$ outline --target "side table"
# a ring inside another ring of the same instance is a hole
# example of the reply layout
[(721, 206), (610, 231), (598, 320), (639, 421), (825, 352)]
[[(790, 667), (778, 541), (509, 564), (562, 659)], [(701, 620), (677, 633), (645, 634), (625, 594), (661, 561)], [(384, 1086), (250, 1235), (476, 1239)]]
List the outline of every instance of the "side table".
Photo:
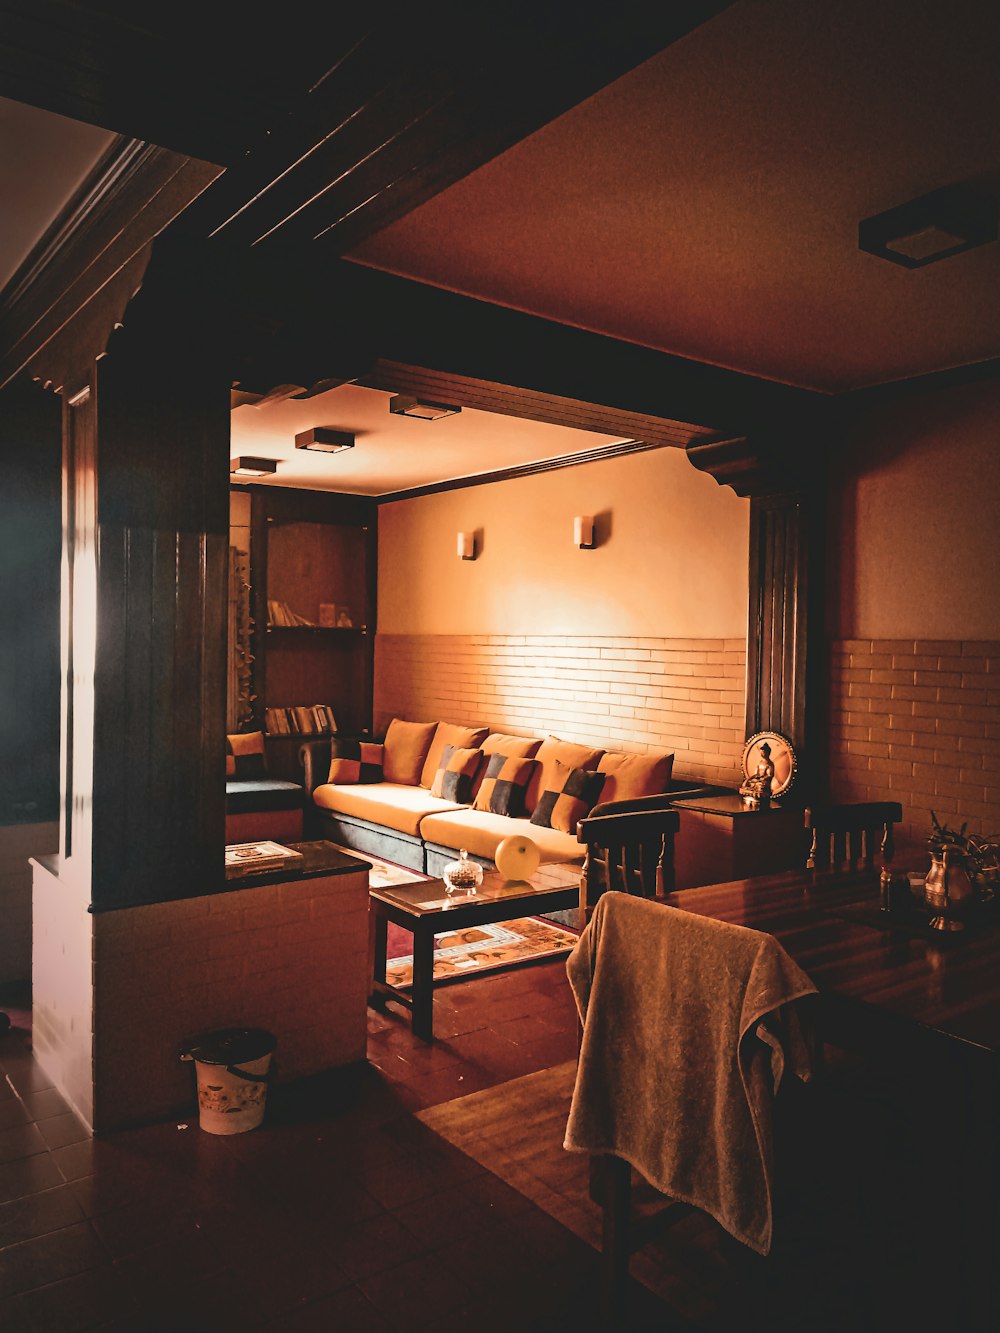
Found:
[(803, 812), (800, 807), (775, 803), (759, 809), (747, 809), (738, 793), (680, 799), (672, 803), (680, 816), (680, 825), (675, 844), (676, 888), (682, 889), (804, 867), (808, 848)]

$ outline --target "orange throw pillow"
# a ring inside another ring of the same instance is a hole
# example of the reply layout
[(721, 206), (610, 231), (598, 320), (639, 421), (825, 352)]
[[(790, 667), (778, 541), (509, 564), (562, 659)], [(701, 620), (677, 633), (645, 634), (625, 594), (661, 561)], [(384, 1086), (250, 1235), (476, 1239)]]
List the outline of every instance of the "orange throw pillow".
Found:
[(436, 726), (423, 766), (419, 785), (431, 788), (438, 770), (443, 750), (447, 746), (452, 746), (456, 749), (479, 749), (482, 741), (486, 737), (488, 728), (472, 728), (439, 722)]
[(603, 749), (561, 740), (552, 735), (543, 741), (536, 754), (539, 768), (533, 777), (526, 794), (526, 807), (529, 813), (533, 811), (542, 793), (551, 790), (560, 791), (561, 784), (558, 780), (557, 763), (561, 763), (569, 769), (597, 770), (599, 761), (604, 753)]
[(393, 718), (389, 725), (384, 741), (383, 773), (385, 781), (408, 785), (419, 785), (425, 760), (436, 728), (436, 722), (424, 723), (411, 722)]
[(674, 755), (670, 753), (630, 754), (608, 752), (601, 759), (597, 767), (599, 771), (607, 775), (601, 798), (601, 804), (613, 801), (635, 800), (647, 796), (657, 795), (665, 792), (671, 779)]

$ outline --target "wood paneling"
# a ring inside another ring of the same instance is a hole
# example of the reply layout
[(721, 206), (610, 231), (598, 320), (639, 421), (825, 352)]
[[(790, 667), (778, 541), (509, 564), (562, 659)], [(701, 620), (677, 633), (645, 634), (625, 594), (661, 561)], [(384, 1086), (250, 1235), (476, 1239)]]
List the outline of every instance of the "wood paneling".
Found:
[(57, 396), (23, 381), (0, 392), (0, 454), (3, 458), (3, 483), (0, 489), (0, 598), (4, 627), (0, 637), (0, 755), (0, 823), (51, 820), (56, 817), (59, 782), (59, 583), (61, 456), (60, 402)]

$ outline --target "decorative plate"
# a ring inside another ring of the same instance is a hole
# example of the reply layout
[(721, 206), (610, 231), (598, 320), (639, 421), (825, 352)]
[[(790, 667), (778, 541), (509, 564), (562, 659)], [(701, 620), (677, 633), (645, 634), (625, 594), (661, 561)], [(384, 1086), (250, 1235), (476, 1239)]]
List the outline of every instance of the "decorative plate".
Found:
[(770, 759), (774, 766), (774, 777), (772, 781), (771, 796), (776, 798), (784, 794), (791, 786), (796, 774), (797, 762), (794, 750), (790, 741), (776, 732), (764, 731), (753, 735), (747, 740), (742, 757), (742, 769), (744, 777), (749, 777), (754, 774), (761, 759), (761, 746), (766, 742), (770, 747)]

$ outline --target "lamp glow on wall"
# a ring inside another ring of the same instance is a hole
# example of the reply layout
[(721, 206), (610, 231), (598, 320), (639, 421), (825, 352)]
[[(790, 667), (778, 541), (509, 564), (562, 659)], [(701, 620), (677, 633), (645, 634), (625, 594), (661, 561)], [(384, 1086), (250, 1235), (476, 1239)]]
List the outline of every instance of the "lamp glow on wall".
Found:
[(457, 535), (457, 553), (460, 558), (464, 560), (476, 560), (476, 551), (475, 532), (459, 532)]
[(582, 515), (574, 517), (573, 536), (574, 545), (581, 549), (595, 549), (596, 545), (595, 536), (595, 528), (593, 516)]

